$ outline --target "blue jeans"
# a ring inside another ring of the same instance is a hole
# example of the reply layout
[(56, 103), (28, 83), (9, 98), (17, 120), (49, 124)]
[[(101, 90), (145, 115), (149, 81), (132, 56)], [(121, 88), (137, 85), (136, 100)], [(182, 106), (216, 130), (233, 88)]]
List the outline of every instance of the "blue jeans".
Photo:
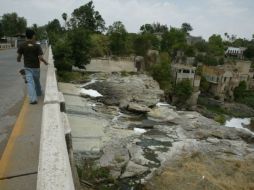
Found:
[(41, 96), (42, 94), (40, 82), (40, 69), (38, 68), (25, 68), (26, 79), (27, 81), (28, 95), (30, 100), (30, 104), (32, 102), (38, 101), (37, 96)]

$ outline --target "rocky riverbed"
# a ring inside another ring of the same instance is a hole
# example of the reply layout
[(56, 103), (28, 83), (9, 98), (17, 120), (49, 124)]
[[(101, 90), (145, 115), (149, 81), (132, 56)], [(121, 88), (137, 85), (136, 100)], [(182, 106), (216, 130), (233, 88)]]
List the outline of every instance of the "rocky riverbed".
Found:
[[(118, 74), (95, 74), (90, 76), (91, 80), (86, 85), (59, 84), (60, 90), (64, 93), (66, 101), (66, 107), (72, 129), (74, 151), (80, 178), (84, 189), (182, 189), (254, 189), (254, 134), (248, 129), (231, 128), (223, 126), (216, 122), (203, 116), (197, 112), (183, 111), (178, 111), (173, 106), (163, 103), (163, 93), (156, 82), (152, 78), (145, 75), (138, 75), (122, 76)], [(80, 96), (80, 87), (95, 90), (103, 96), (92, 97), (88, 94)]]

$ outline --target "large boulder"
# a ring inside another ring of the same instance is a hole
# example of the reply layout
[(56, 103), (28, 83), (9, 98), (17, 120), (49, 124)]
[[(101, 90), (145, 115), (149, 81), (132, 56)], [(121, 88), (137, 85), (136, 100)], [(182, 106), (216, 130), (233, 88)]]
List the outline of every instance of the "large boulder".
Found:
[(154, 106), (163, 98), (164, 92), (160, 89), (159, 85), (152, 77), (142, 74), (140, 75), (134, 75), (123, 77), (119, 75), (114, 75), (110, 76), (107, 80), (103, 81), (99, 81), (90, 85), (86, 86), (87, 89), (91, 89), (96, 90), (104, 96), (98, 99), (104, 103), (104, 104), (109, 105), (121, 106), (123, 108), (127, 108), (130, 103), (134, 103), (142, 105), (141, 107), (145, 106), (149, 107)]

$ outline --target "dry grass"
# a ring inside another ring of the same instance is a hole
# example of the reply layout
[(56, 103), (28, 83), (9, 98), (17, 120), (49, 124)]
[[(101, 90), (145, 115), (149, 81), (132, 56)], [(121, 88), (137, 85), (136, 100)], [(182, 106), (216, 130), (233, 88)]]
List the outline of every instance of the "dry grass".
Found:
[(202, 155), (198, 153), (194, 153), (190, 156), (187, 156), (181, 160), (170, 163), (168, 167), (159, 175), (153, 179), (146, 185), (145, 189), (150, 190), (154, 189), (159, 190), (186, 190), (184, 189), (193, 190), (254, 190), (254, 160), (238, 161), (240, 160), (224, 160), (213, 158), (212, 155), (210, 157)]

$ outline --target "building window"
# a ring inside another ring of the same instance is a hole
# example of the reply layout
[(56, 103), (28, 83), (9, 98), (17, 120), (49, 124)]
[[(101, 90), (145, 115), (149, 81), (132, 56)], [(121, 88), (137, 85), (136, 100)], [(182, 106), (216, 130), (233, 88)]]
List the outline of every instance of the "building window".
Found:
[(184, 68), (183, 73), (190, 73), (190, 70), (185, 69)]

